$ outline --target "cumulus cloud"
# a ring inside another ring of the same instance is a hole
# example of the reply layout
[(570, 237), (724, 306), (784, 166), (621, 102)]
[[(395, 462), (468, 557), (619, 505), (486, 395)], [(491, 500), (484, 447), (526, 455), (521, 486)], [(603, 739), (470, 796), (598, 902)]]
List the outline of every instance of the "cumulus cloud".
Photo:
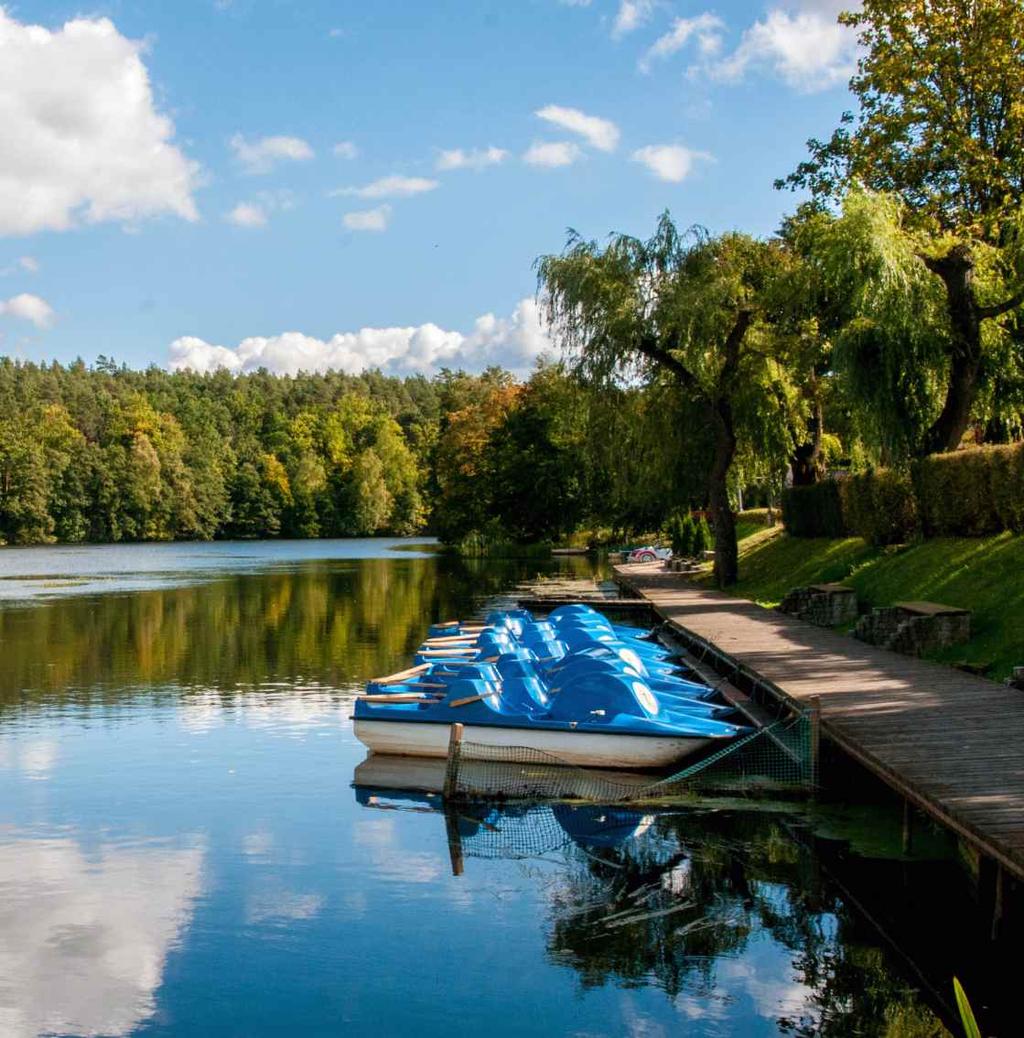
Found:
[(523, 155), (523, 161), (531, 165), (547, 168), (556, 168), (571, 165), (582, 155), (580, 148), (572, 141), (558, 141), (556, 142), (534, 142)]
[(354, 159), (359, 156), (359, 149), (352, 141), (346, 140), (335, 144), (332, 149), (332, 153), (337, 157), (349, 160)]
[(793, 88), (808, 93), (828, 89), (846, 82), (854, 72), (857, 58), (856, 32), (849, 27), (838, 24), (837, 13), (847, 5), (835, 0), (804, 0), (804, 2), (774, 8), (745, 31), (736, 49), (724, 58), (707, 66), (712, 78), (726, 82), (738, 82), (751, 70), (767, 71), (777, 76)]
[(632, 32), (644, 25), (650, 18), (655, 6), (654, 0), (620, 0), (620, 2), (612, 28), (613, 37), (619, 38)]
[(614, 151), (619, 141), (620, 131), (613, 122), (599, 117), (588, 115), (578, 109), (553, 105), (549, 105), (536, 111), (536, 116), (570, 132), (580, 135), (594, 148), (608, 152)]
[(725, 23), (717, 16), (707, 11), (699, 15), (688, 18), (676, 18), (669, 31), (657, 39), (640, 60), (639, 64), (641, 71), (648, 72), (654, 61), (667, 58), (685, 47), (691, 39), (695, 40), (700, 54), (709, 57), (719, 52), (722, 46)]
[(42, 297), (29, 293), (21, 293), (10, 298), (5, 301), (0, 301), (0, 316), (6, 316), (30, 322), (38, 328), (45, 329), (52, 325), (55, 315), (53, 308)]
[(212, 371), (222, 368), (232, 372), (245, 372), (265, 368), (280, 375), (337, 370), (354, 375), (376, 367), (391, 375), (430, 374), (445, 366), (475, 371), (497, 364), (520, 373), (527, 373), (541, 355), (551, 349), (538, 304), (532, 299), (523, 299), (510, 317), (502, 318), (490, 313), (478, 318), (469, 333), (443, 329), (432, 323), (409, 327), (365, 328), (355, 332), (342, 332), (324, 340), (293, 331), (274, 336), (247, 338), (233, 348), (212, 344), (192, 335), (180, 338), (170, 344), (168, 367), (172, 370)]
[(650, 145), (633, 151), (631, 156), (632, 160), (644, 164), (657, 179), (672, 183), (680, 183), (690, 175), (697, 160), (710, 160), (711, 156), (707, 153), (693, 150), (681, 145)]
[(267, 225), (268, 220), (266, 211), (259, 204), (240, 202), (226, 214), (225, 219), (236, 226), (251, 229), (261, 228)]
[(237, 160), (245, 172), (255, 175), (270, 173), (281, 161), (308, 161), (314, 157), (314, 151), (306, 141), (300, 138), (291, 136), (269, 136), (249, 141), (240, 133), (236, 133), (229, 142)]
[(408, 177), (395, 175), (382, 178), (361, 187), (344, 187), (331, 192), (331, 196), (352, 196), (367, 199), (375, 199), (399, 197), (408, 197), (434, 190), (440, 185), (437, 180), (419, 177)]
[(461, 169), (470, 169), (479, 170), (502, 163), (509, 155), (506, 150), (492, 146), (485, 149), (478, 149), (464, 150), (460, 148), (441, 151), (436, 162), (436, 168), (443, 171)]
[(363, 231), (382, 232), (388, 228), (392, 211), (391, 205), (383, 204), (377, 207), (366, 210), (355, 211), (344, 214), (343, 221), (346, 228), (355, 231)]
[(0, 234), (25, 235), (44, 230), (65, 230), (77, 224), (110, 221), (131, 223), (168, 212), (188, 220), (198, 219), (192, 195), (199, 168), (173, 144), (174, 123), (156, 110), (141, 43), (123, 37), (108, 18), (75, 18), (56, 31), (20, 22), (0, 8)]

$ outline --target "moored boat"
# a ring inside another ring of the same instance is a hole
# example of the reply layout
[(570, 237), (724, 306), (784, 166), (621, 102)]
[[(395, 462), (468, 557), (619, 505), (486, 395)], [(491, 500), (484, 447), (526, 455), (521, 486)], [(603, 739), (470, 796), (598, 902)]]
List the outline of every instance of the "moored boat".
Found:
[(556, 611), (545, 621), (537, 621), (524, 610), (491, 614), (484, 624), (451, 623), (435, 626), (416, 656), (416, 665), (404, 672), (368, 683), (366, 694), (357, 701), (353, 718), (355, 735), (374, 752), (432, 758), (447, 756), (452, 723), (463, 724), (463, 756), (468, 759), (489, 757), (495, 748), (517, 747), (542, 753), (570, 765), (611, 768), (661, 768), (746, 730), (725, 719), (730, 707), (710, 701), (714, 691), (681, 672), (668, 652), (633, 629), (617, 628), (588, 606), (570, 606)]

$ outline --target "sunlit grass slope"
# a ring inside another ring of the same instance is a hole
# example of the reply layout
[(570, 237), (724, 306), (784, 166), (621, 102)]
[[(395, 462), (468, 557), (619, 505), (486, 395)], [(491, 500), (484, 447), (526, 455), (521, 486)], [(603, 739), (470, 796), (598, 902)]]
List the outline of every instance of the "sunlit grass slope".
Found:
[(1024, 665), (1024, 537), (1007, 533), (985, 538), (940, 538), (893, 549), (872, 548), (859, 538), (836, 540), (791, 538), (776, 528), (757, 532), (741, 541), (740, 581), (734, 591), (763, 605), (775, 606), (792, 587), (828, 581), (842, 582), (855, 588), (862, 604), (873, 607), (908, 600), (925, 600), (971, 609), (974, 634), (970, 643), (947, 650), (935, 657), (948, 662), (964, 662), (986, 668), (991, 677), (1004, 678), (1014, 665)]

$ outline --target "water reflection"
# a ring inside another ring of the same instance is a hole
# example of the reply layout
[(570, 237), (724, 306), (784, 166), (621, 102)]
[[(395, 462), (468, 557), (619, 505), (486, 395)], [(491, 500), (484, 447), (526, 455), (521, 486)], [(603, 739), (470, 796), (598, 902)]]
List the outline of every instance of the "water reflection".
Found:
[[(700, 1033), (829, 1035), (886, 1034), (920, 1038), (947, 1033), (939, 1017), (880, 947), (864, 944), (863, 924), (819, 871), (800, 813), (789, 816), (731, 809), (640, 810), (620, 805), (462, 803), (446, 807), (436, 794), (357, 786), (356, 797), (363, 806), (383, 812), (429, 811), (446, 816), (453, 871), (462, 873), (465, 859), (558, 861), (564, 867), (546, 883), (548, 961), (575, 970), (581, 990), (660, 988), (677, 1018), (698, 1022)], [(645, 1033), (662, 1033), (661, 1014), (642, 1016), (633, 1005), (634, 1023)], [(403, 766), (394, 761), (376, 771), (392, 773)], [(417, 783), (424, 784), (425, 773), (413, 765)]]
[[(997, 992), (1016, 958), (985, 953), (950, 907), (968, 903), (962, 875), (945, 850), (914, 838), (920, 861), (898, 857), (900, 818), (871, 805), (823, 820), (806, 811), (682, 808), (674, 812), (560, 805), (467, 805), (439, 810), (444, 762), (367, 760), (349, 725), (352, 692), (368, 677), (401, 668), (431, 621), (468, 613), (540, 569), (536, 564), (459, 563), (443, 559), (276, 559), (274, 568), (231, 571), (129, 594), (70, 596), (42, 604), (0, 607), (0, 1035), (176, 1035), (460, 1034), (885, 1034), (907, 1038), (938, 1032), (929, 980), (945, 990), (955, 968), (985, 1003), (984, 975)], [(896, 919), (892, 945), (864, 920)]]
[(100, 840), (86, 847), (73, 837), (30, 838), (6, 833), (0, 848), (0, 1032), (7, 1038), (30, 1038), (40, 1034), (125, 1035), (153, 1013), (166, 959), (188, 925), (202, 886), (203, 846), (182, 846), (176, 842), (126, 846)]

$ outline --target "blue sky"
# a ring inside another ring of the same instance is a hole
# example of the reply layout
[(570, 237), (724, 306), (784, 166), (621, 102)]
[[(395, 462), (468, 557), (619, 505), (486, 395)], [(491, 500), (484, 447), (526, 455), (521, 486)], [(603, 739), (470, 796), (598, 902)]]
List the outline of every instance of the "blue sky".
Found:
[(844, 86), (854, 54), (850, 33), (835, 26), (836, 0), (704, 4), (670, 0), (375, 0), (371, 3), (268, 0), (116, 1), (94, 7), (24, 0), (0, 14), (0, 117), (9, 129), (0, 141), (0, 352), (33, 360), (111, 357), (127, 363), (288, 370), (376, 365), (399, 372), (502, 361), (524, 370), (546, 343), (532, 304), (535, 257), (562, 247), (567, 226), (598, 238), (612, 231), (646, 234), (666, 207), (680, 223), (769, 234), (796, 200), (771, 187), (802, 158), (807, 136), (828, 134), (850, 100)]

